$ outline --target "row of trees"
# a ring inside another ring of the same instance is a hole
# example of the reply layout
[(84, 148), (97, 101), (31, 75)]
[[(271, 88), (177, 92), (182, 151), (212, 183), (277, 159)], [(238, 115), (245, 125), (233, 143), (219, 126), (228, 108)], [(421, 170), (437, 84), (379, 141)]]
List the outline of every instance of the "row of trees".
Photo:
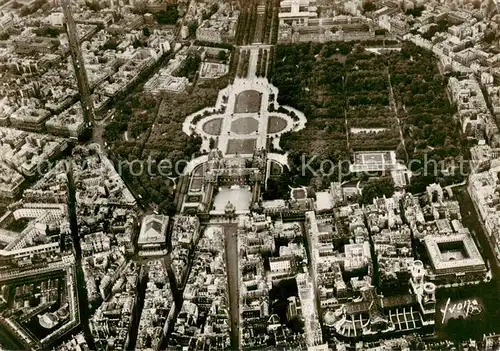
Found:
[(349, 96), (348, 101), (349, 106), (364, 105), (388, 105), (389, 101), (388, 92), (381, 92), (379, 93), (371, 93), (370, 95), (360, 94), (353, 96)]
[(236, 40), (236, 45), (246, 45), (251, 44), (254, 37), (257, 21), (257, 10), (258, 2), (255, 0), (250, 0), (244, 2), (238, 21), (235, 42)]
[(271, 77), (273, 75), (273, 71), (275, 62), (275, 46), (272, 46), (269, 50), (268, 60), (267, 77)]
[(239, 63), (240, 57), (240, 50), (236, 49), (233, 49), (230, 62), (229, 69), (228, 78), (229, 76), (229, 81), (233, 81), (236, 76), (237, 76), (238, 72)]
[(259, 77), (264, 77), (266, 76), (266, 72), (268, 61), (268, 50), (266, 49), (259, 49), (257, 64), (256, 72), (256, 76)]
[(193, 45), (196, 46), (214, 47), (223, 49), (232, 50), (234, 46), (228, 43), (216, 43), (212, 42), (200, 41), (196, 40)]
[(349, 107), (347, 112), (348, 128), (385, 128), (385, 131), (350, 133), (349, 138), (350, 148), (357, 151), (366, 150), (393, 150), (398, 147), (400, 140), (397, 121), (394, 112), (389, 105), (389, 98), (390, 94), (386, 60), (381, 56), (361, 50), (361, 46), (356, 46), (346, 59), (345, 64), (347, 73), (346, 86), (346, 95)]
[(395, 119), (394, 121), (395, 115), (390, 106), (376, 105), (370, 105), (366, 106), (362, 105), (359, 105), (355, 107), (350, 107), (348, 111), (348, 117), (350, 126), (354, 127), (375, 128), (386, 128), (394, 125)]
[(400, 143), (400, 138), (397, 130), (393, 129), (388, 129), (384, 131), (371, 132), (363, 133), (356, 134), (350, 133), (349, 140), (351, 149), (358, 151), (365, 151), (388, 150), (395, 150)]
[(241, 78), (249, 76), (248, 75), (250, 54), (250, 51), (248, 50), (242, 50), (240, 56), (239, 55), (238, 65), (237, 76)]
[(260, 41), (263, 43), (270, 44), (272, 39), (271, 35), (275, 28), (274, 24), (277, 23), (278, 19), (277, 17), (279, 12), (280, 4), (280, 0), (266, 1), (265, 15), (264, 24), (263, 32), (262, 30)]

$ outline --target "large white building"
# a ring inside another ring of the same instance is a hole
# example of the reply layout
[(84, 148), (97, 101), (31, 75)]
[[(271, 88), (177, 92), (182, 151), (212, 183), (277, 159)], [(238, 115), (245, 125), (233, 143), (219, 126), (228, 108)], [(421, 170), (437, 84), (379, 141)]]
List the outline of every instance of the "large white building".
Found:
[(179, 77), (172, 75), (182, 66), (183, 60), (187, 57), (184, 55), (177, 55), (175, 59), (169, 61), (168, 66), (162, 69), (156, 74), (151, 78), (148, 81), (144, 86), (144, 90), (153, 94), (159, 94), (165, 92), (169, 92), (178, 93), (184, 91), (187, 86), (189, 82), (188, 78), (184, 77)]
[(316, 0), (282, 0), (280, 4), (279, 20), (281, 25), (285, 24), (294, 26), (298, 25), (300, 26), (307, 25), (310, 19), (313, 19), (318, 17), (316, 4)]
[(270, 269), (272, 274), (288, 274), (291, 272), (292, 266), (292, 257), (290, 256), (286, 256), (282, 257), (274, 257), (269, 259)]
[(150, 216), (145, 216), (142, 222), (141, 228), (137, 244), (141, 256), (156, 255), (161, 255), (166, 254), (167, 250), (166, 243), (166, 231), (169, 219), (167, 216), (159, 215), (148, 215)]
[(437, 284), (444, 285), (457, 283), (470, 282), (479, 283), (485, 278), (487, 270), (485, 263), (471, 235), (466, 233), (443, 236), (435, 236), (431, 235), (424, 238), (424, 244), (430, 259), (431, 264), (429, 272), (429, 279)]

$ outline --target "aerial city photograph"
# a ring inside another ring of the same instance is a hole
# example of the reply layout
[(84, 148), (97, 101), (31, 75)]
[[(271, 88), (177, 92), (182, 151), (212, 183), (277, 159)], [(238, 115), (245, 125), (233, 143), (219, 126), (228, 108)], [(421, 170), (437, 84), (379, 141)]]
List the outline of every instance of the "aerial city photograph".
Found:
[(99, 351), (127, 350), (170, 351), (281, 351), (500, 350), (500, 0), (0, 0), (0, 350)]

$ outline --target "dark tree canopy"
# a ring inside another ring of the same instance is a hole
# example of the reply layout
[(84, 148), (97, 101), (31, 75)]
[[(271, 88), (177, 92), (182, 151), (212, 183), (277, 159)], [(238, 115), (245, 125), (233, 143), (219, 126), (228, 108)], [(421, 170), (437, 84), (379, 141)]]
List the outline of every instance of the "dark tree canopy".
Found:
[(178, 9), (177, 5), (170, 4), (166, 6), (166, 10), (164, 10), (160, 11), (155, 14), (156, 20), (159, 24), (166, 25), (175, 25), (179, 17)]
[(183, 63), (181, 67), (176, 74), (178, 76), (187, 77), (191, 83), (193, 81), (201, 63), (201, 57), (197, 54), (193, 54), (195, 55), (189, 55)]
[(263, 199), (265, 200), (284, 199), (286, 200), (290, 198), (290, 190), (289, 186), (290, 182), (290, 172), (285, 168), (280, 176), (276, 178), (271, 177), (267, 181), (267, 190), (262, 193)]
[(376, 5), (373, 3), (375, 2), (367, 1), (363, 4), (363, 9), (365, 12), (369, 12), (377, 10), (376, 9)]
[(362, 189), (362, 193), (361, 202), (364, 204), (368, 204), (372, 203), (373, 199), (380, 197), (391, 197), (394, 192), (394, 183), (392, 179), (388, 177), (386, 178), (374, 179), (370, 180), (364, 185)]

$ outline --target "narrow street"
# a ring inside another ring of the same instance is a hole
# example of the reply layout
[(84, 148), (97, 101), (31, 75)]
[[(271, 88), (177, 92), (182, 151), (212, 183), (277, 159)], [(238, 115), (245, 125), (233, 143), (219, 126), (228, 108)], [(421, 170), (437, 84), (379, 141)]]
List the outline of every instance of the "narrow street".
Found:
[(239, 306), (239, 275), (238, 252), (238, 247), (237, 228), (236, 223), (232, 224), (228, 224), (224, 225), (226, 260), (226, 268), (228, 280), (228, 288), (231, 325), (231, 347), (233, 350), (237, 350), (240, 344), (239, 339), (239, 321), (240, 317)]
[(77, 217), (76, 210), (76, 199), (74, 179), (73, 174), (72, 164), (70, 161), (69, 165), (70, 165), (68, 173), (68, 202), (70, 221), (70, 225), (72, 236), (76, 269), (76, 285), (78, 296), (80, 322), (87, 343), (91, 351), (95, 349), (93, 338), (91, 335), (89, 325), (89, 314), (88, 299), (86, 285), (84, 278), (81, 260), (82, 259)]
[(140, 319), (144, 305), (145, 297), (147, 283), (148, 277), (146, 272), (139, 281), (138, 283), (137, 298), (137, 302), (134, 308), (133, 316), (131, 325), (130, 330), (129, 338), (129, 342), (128, 346), (130, 350), (135, 350), (137, 340), (139, 323), (140, 323)]

